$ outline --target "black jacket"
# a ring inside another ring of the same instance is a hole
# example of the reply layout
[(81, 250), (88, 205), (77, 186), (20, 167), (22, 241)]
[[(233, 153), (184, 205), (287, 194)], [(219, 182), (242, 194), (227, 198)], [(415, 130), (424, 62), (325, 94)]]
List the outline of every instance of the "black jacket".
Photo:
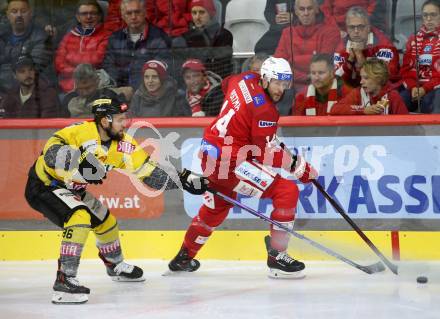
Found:
[(19, 37), (14, 37), (10, 26), (0, 32), (0, 89), (9, 90), (16, 83), (12, 68), (12, 61), (18, 56), (22, 54), (27, 54), (31, 56), (39, 73), (45, 74), (47, 78), (53, 78), (53, 69), (52, 65), (53, 59), (53, 54), (51, 44), (51, 40), (43, 29), (31, 24), (25, 34)]
[(187, 45), (186, 58), (197, 58), (203, 61), (206, 65), (207, 69), (219, 75), (223, 78), (231, 74), (232, 72), (233, 37), (230, 31), (227, 30), (222, 27), (216, 22), (214, 22), (201, 29), (195, 27), (191, 21), (189, 31), (183, 35)]

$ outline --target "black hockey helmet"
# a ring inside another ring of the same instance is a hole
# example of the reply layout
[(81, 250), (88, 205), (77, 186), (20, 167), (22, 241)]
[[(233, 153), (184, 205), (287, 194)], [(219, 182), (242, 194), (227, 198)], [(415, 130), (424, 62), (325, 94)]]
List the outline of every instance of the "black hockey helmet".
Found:
[(128, 105), (125, 98), (122, 94), (119, 95), (113, 91), (109, 89), (104, 89), (98, 91), (92, 98), (89, 104), (95, 117), (95, 119), (99, 119), (109, 115), (125, 113), (128, 109)]

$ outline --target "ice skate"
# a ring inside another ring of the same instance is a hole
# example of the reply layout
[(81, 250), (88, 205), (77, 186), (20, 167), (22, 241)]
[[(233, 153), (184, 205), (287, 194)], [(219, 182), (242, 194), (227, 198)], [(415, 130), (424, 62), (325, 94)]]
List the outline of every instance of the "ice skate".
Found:
[(57, 270), (57, 275), (56, 280), (53, 287), (54, 292), (52, 298), (52, 303), (57, 304), (80, 304), (88, 302), (88, 296), (90, 293), (90, 289), (86, 287), (80, 285), (76, 277), (70, 277), (66, 276), (63, 272)]
[(193, 272), (197, 270), (200, 266), (200, 262), (199, 261), (188, 256), (188, 253), (186, 248), (181, 248), (181, 249), (177, 255), (172, 259), (168, 265), (169, 271), (168, 271), (163, 274), (164, 276), (176, 273), (189, 272)]
[(133, 265), (128, 264), (123, 261), (117, 264), (112, 263), (108, 261), (105, 257), (100, 254), (98, 255), (103, 261), (105, 265), (107, 270), (107, 274), (110, 276), (113, 281), (124, 282), (141, 282), (146, 280), (143, 276), (143, 271), (140, 267)]
[(285, 252), (281, 252), (276, 250), (271, 247), (270, 243), (271, 237), (266, 235), (265, 240), (266, 247), (268, 254), (267, 264), (269, 268), (268, 277), (273, 278), (300, 279), (306, 277), (302, 270), (306, 269), (305, 268), (305, 264), (301, 262), (296, 260), (290, 256)]

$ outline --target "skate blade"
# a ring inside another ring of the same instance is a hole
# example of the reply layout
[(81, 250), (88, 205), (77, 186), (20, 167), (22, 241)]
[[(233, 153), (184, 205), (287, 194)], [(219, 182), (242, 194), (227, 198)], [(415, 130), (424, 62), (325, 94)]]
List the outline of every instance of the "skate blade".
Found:
[(88, 295), (86, 294), (74, 294), (63, 292), (61, 292), (55, 291), (52, 296), (52, 303), (57, 304), (83, 304), (87, 302), (88, 300)]
[(142, 282), (146, 280), (143, 276), (138, 278), (129, 278), (121, 276), (111, 276), (111, 279), (116, 282)]
[(278, 269), (269, 269), (268, 276), (269, 278), (276, 279), (303, 279), (305, 276), (306, 275), (302, 272), (304, 271), (289, 272), (285, 272)]

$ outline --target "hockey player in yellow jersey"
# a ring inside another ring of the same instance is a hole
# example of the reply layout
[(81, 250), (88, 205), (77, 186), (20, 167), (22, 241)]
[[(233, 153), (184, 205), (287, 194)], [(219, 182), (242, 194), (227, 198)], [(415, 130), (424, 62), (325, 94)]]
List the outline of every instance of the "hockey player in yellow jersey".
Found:
[(82, 250), (91, 229), (95, 234), (99, 257), (103, 260), (109, 276), (115, 281), (144, 281), (142, 268), (124, 262), (119, 238), (117, 221), (107, 208), (86, 189), (88, 184), (102, 184), (108, 171), (112, 168), (124, 169), (134, 174), (149, 187), (159, 190), (177, 189), (180, 180), (183, 189), (195, 194), (201, 194), (206, 191), (207, 180), (187, 170), (175, 176), (169, 175), (150, 160), (149, 156), (136, 142), (132, 137), (125, 133), (127, 118), (126, 112), (128, 108), (121, 97), (110, 91), (104, 91), (90, 103), (95, 118), (93, 122), (84, 122), (72, 125), (55, 132), (45, 145), (43, 151), (30, 170), (25, 192), (25, 196), (31, 207), (40, 212), (52, 222), (63, 229), (57, 275), (53, 288), (52, 302), (58, 304), (87, 302), (90, 289), (80, 285), (76, 277)]

